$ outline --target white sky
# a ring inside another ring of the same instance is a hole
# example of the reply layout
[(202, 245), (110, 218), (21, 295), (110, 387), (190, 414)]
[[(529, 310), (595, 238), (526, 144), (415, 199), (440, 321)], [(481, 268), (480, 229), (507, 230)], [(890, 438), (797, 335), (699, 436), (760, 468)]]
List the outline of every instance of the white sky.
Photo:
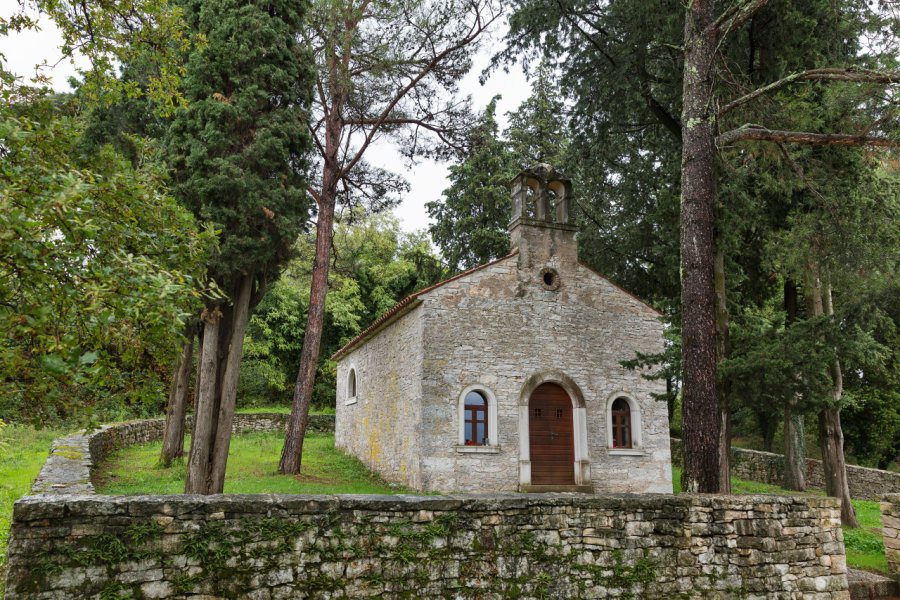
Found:
[[(49, 20), (41, 19), (41, 31), (12, 32), (8, 37), (0, 36), (0, 54), (4, 55), (7, 69), (20, 76), (28, 78), (35, 74), (35, 65), (46, 63), (55, 67), (44, 67), (46, 74), (52, 78), (54, 88), (62, 91), (70, 89), (66, 80), (75, 74), (75, 68), (68, 60), (60, 62), (61, 54), (59, 49), (61, 38), (58, 29)], [(429, 221), (424, 204), (438, 198), (447, 186), (447, 164), (421, 160), (411, 171), (393, 147), (383, 146), (368, 154), (367, 159), (373, 163), (402, 174), (410, 181), (411, 188), (406, 198), (395, 211), (404, 230), (411, 231), (427, 227)], [(481, 111), (495, 94), (503, 95), (497, 106), (497, 115), (501, 130), (506, 126), (505, 113), (518, 107), (527, 97), (530, 91), (530, 85), (517, 65), (508, 73), (496, 70), (483, 86), (477, 81), (480, 73), (488, 63), (493, 50), (498, 48), (503, 33), (502, 26), (494, 34), (492, 40), (475, 59), (473, 69), (463, 81), (460, 87), (463, 94), (470, 94), (473, 98), (473, 107)], [(18, 0), (0, 0), (0, 15), (7, 16), (20, 10)]]

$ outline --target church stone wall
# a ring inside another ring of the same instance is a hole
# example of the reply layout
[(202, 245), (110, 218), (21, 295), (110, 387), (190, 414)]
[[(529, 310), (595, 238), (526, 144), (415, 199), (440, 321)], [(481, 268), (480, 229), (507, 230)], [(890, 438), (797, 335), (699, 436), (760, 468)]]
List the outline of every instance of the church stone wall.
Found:
[[(520, 392), (527, 379), (538, 372), (559, 371), (572, 379), (585, 398), (587, 447), (594, 492), (671, 492), (671, 474), (666, 404), (653, 400), (650, 394), (664, 392), (662, 383), (643, 380), (640, 372), (624, 369), (619, 362), (634, 357), (634, 351), (657, 352), (662, 349), (662, 325), (654, 311), (574, 260), (574, 240), (564, 238), (568, 232), (540, 232), (539, 242), (550, 247), (541, 251), (521, 243), (522, 252), (441, 286), (423, 296), (424, 319), (422, 444), (423, 486), (424, 490), (517, 490), (520, 484), (519, 415)], [(499, 449), (494, 453), (471, 454), (458, 446), (458, 399), (464, 388), (476, 384), (484, 385), (497, 399)], [(607, 445), (607, 404), (613, 394), (625, 392), (640, 405), (642, 447), (636, 453), (613, 455)], [(541, 281), (545, 269), (556, 269), (559, 289), (552, 290)]]
[[(416, 432), (420, 431), (422, 386), (421, 375), (422, 324), (422, 306), (404, 314), (360, 346), (339, 360), (337, 371), (336, 417), (335, 440), (336, 446), (358, 457), (369, 467), (389, 480), (415, 488), (421, 488), (420, 439)], [(348, 376), (351, 368), (356, 370), (357, 384), (356, 403), (348, 404)]]

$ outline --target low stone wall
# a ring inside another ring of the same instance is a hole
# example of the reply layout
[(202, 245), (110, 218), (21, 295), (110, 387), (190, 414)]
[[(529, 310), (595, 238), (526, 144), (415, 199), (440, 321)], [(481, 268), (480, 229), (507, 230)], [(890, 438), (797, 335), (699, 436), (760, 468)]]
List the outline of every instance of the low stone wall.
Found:
[[(32, 494), (89, 494), (94, 492), (91, 476), (94, 469), (112, 451), (119, 448), (160, 440), (164, 431), (165, 419), (160, 418), (105, 425), (89, 434), (77, 434), (56, 440), (52, 445), (49, 457), (32, 487)], [(285, 431), (289, 415), (281, 413), (241, 413), (234, 415), (233, 428), (235, 434), (270, 431)], [(310, 415), (308, 430), (321, 432), (334, 431), (334, 415)], [(187, 415), (186, 430), (190, 431), (192, 424), (192, 415)]]
[[(784, 456), (779, 454), (731, 447), (731, 474), (738, 478), (781, 486), (784, 479)], [(847, 467), (850, 492), (852, 498), (878, 501), (884, 494), (900, 493), (900, 473), (849, 465)], [(806, 459), (806, 481), (810, 488), (824, 490), (824, 472), (821, 460)], [(671, 438), (672, 463), (681, 466), (683, 458), (681, 439)]]
[[(839, 511), (836, 499), (769, 496), (620, 495), (536, 494), (420, 496), (193, 495), (116, 497), (95, 495), (89, 479), (90, 468), (114, 447), (160, 437), (160, 420), (106, 427), (92, 434), (59, 440), (32, 493), (15, 504), (8, 553), (7, 599), (58, 600), (77, 598), (252, 598), (262, 600), (299, 597), (328, 599), (378, 596), (393, 598), (705, 598), (850, 600)], [(240, 415), (234, 429), (242, 431), (283, 427), (283, 416)]]
[(95, 597), (169, 598), (201, 595), (205, 598), (351, 598), (383, 595), (392, 598), (636, 598), (849, 599), (837, 502), (827, 498), (675, 496), (578, 496), (513, 494), (493, 497), (461, 496), (428, 497), (263, 495), (120, 497), (82, 496), (29, 496), (16, 504), (9, 555), (8, 599), (61, 599)]
[(882, 531), (886, 557), (888, 564), (890, 573), (896, 578), (900, 579), (900, 494), (886, 494), (883, 498), (880, 506), (882, 519)]

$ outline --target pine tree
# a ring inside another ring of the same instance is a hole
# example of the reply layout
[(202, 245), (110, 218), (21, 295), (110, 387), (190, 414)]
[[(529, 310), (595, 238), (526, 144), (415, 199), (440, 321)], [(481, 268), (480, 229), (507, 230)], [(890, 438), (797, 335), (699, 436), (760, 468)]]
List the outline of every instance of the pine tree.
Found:
[(478, 0), (465, 4), (423, 0), (400, 3), (371, 3), (366, 0), (316, 1), (307, 31), (317, 62), (317, 81), (312, 128), (319, 159), (317, 180), (307, 188), (317, 205), (316, 248), (306, 328), (287, 431), (278, 472), (294, 474), (300, 471), (303, 445), (321, 348), (335, 212), (338, 202), (352, 207), (363, 203), (375, 211), (390, 205), (408, 185), (401, 176), (373, 166), (364, 159), (374, 140), (386, 137), (393, 139), (410, 160), (423, 156), (449, 157), (460, 151), (470, 115), (468, 99), (457, 98), (457, 84), (467, 71), (484, 32), (500, 17), (497, 0)]

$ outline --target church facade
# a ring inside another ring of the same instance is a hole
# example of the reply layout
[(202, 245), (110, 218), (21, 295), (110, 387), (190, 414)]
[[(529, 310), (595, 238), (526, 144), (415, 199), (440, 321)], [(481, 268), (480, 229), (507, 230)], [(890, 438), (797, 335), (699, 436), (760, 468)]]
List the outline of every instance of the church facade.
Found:
[(672, 493), (667, 405), (651, 396), (665, 391), (663, 383), (642, 378), (642, 371), (623, 368), (619, 362), (634, 358), (636, 352), (655, 353), (663, 349), (663, 326), (654, 310), (578, 261), (574, 227), (570, 218), (571, 184), (548, 169), (540, 168), (520, 174), (513, 183), (512, 253), (504, 257), (466, 272), (407, 297), (334, 355), (337, 365), (336, 445), (357, 457), (388, 480), (422, 491), (551, 491)]

